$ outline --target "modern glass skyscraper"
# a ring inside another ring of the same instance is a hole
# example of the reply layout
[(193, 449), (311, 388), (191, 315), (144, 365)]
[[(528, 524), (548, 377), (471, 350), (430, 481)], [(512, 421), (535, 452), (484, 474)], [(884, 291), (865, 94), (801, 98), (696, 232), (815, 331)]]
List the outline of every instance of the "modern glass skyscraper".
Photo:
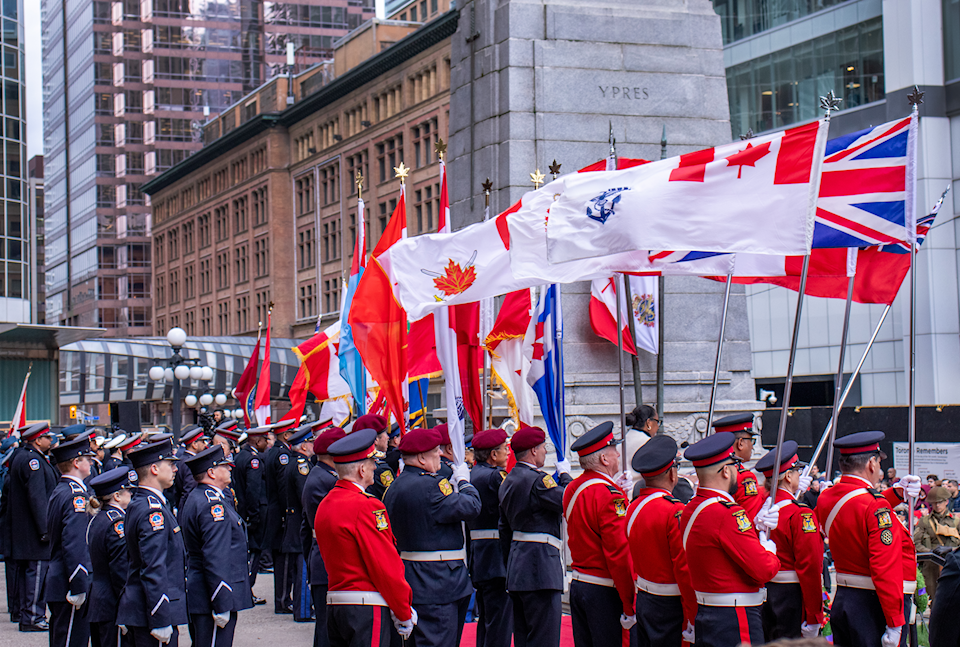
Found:
[(295, 67), (302, 68), (328, 58), (334, 40), (374, 15), (373, 0), (301, 0), (297, 3), (247, 0), (42, 0), (46, 208), (47, 323), (106, 327), (112, 336), (151, 334), (151, 285), (150, 208), (140, 187), (149, 176), (163, 172), (201, 147), (201, 121), (230, 105), (274, 75), (286, 72), (287, 42), (296, 45)]

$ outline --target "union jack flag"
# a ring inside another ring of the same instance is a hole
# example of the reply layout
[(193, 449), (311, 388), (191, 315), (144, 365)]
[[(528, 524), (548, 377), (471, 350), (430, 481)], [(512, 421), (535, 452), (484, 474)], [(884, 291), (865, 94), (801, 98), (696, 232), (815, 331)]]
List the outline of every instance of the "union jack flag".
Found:
[[(924, 241), (929, 231), (932, 227), (938, 213), (950, 189), (950, 185), (948, 185), (933, 208), (930, 213), (917, 218), (916, 227), (916, 242), (918, 251)], [(898, 244), (883, 245), (879, 247), (880, 251), (891, 253), (905, 254), (909, 254), (909, 247), (907, 243), (896, 243)]]
[(912, 210), (914, 188), (911, 181), (915, 164), (916, 123), (912, 116), (827, 141), (814, 227), (813, 248), (861, 247), (901, 243), (906, 243), (913, 237), (907, 226), (907, 213)]

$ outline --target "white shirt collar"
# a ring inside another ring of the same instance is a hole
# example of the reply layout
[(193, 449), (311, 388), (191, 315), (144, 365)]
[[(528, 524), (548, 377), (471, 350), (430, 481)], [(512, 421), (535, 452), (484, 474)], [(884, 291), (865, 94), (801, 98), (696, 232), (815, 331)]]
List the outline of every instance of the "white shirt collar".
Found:
[(710, 492), (715, 493), (721, 497), (727, 499), (728, 501), (735, 502), (734, 498), (728, 492), (721, 490), (706, 487), (702, 486), (698, 486), (698, 491), (702, 490)]
[(533, 464), (525, 461), (518, 461), (519, 464), (522, 464), (527, 466), (535, 470), (540, 470), (540, 468), (536, 467), (537, 466)]

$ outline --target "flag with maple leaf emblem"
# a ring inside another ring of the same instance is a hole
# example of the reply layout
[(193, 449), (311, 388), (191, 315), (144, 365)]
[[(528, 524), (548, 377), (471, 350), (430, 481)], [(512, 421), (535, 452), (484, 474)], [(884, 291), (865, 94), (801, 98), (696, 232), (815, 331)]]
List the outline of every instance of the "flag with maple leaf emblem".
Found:
[[(824, 120), (746, 141), (740, 141), (623, 170), (565, 175), (524, 197), (522, 207), (510, 218), (511, 249), (527, 255), (523, 260), (531, 262), (530, 251), (513, 242), (516, 226), (525, 224), (537, 238), (545, 236), (548, 263), (555, 264), (650, 249), (771, 254), (806, 254), (810, 249), (828, 122)], [(612, 190), (618, 199), (612, 203)]]

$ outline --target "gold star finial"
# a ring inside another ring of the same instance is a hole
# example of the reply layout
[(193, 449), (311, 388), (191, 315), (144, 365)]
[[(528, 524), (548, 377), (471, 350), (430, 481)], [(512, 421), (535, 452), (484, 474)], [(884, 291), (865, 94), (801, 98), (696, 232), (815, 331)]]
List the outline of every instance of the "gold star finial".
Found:
[(535, 186), (535, 190), (540, 188), (540, 185), (544, 184), (545, 176), (540, 171), (538, 167), (534, 173), (530, 173), (530, 177)]
[(554, 159), (552, 164), (549, 167), (549, 171), (555, 180), (560, 173), (561, 165)]
[(440, 137), (434, 145), (437, 154), (439, 159), (442, 160), (444, 159), (447, 148), (446, 142)]
[(400, 179), (402, 185), (405, 183), (405, 179), (408, 177), (410, 169), (404, 165), (403, 161), (401, 161), (398, 167), (394, 167), (395, 177)]
[(487, 178), (485, 182), (482, 183), (482, 188), (485, 193), (488, 194), (491, 192), (493, 184), (491, 179)]

